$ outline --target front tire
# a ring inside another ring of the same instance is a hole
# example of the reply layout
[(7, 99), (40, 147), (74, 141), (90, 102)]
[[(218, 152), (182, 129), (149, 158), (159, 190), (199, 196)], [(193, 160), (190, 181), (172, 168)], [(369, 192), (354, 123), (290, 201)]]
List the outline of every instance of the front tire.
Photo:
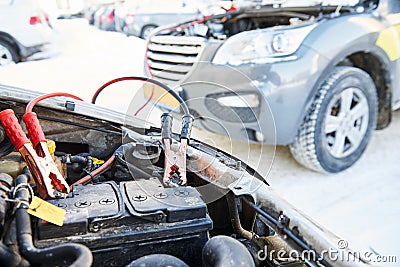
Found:
[(376, 88), (370, 76), (364, 71), (360, 69), (352, 67), (336, 67), (331, 74), (320, 88), (303, 123), (300, 128), (297, 136), (294, 141), (290, 146), (291, 153), (297, 161), (306, 167), (321, 172), (336, 173), (345, 170), (354, 164), (361, 156), (367, 146), (372, 132), (376, 128), (377, 112), (377, 106), (378, 102)]
[(4, 66), (8, 65), (12, 63), (17, 63), (19, 60), (18, 54), (15, 48), (8, 42), (4, 40), (0, 39), (0, 66)]
[(140, 38), (144, 39), (146, 40), (149, 36), (152, 31), (158, 26), (155, 25), (147, 25), (143, 27), (140, 34)]

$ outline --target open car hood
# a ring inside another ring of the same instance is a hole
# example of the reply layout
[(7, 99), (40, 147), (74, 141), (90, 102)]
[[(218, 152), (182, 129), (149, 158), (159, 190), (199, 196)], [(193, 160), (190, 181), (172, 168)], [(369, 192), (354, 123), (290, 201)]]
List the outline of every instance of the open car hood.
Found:
[[(169, 188), (162, 185), (157, 179), (163, 171), (164, 147), (161, 142), (160, 130), (133, 117), (129, 119), (123, 114), (90, 104), (65, 98), (55, 98), (44, 101), (35, 110), (47, 139), (53, 140), (57, 147), (53, 155), (63, 168), (67, 181), (71, 184), (79, 164), (67, 161), (75, 156), (106, 159), (115, 155), (121, 159), (101, 173), (96, 173), (88, 184), (75, 186), (66, 198), (47, 200), (51, 203), (67, 210), (64, 226), (56, 228), (40, 221), (32, 224), (32, 233), (33, 244), (22, 242), (19, 236), (21, 228), (16, 230), (19, 249), (12, 252), (12, 259), (19, 256), (33, 264), (45, 264), (45, 258), (33, 257), (30, 253), (34, 251), (41, 255), (41, 251), (73, 241), (88, 247), (93, 254), (94, 266), (110, 263), (112, 257), (116, 265), (126, 265), (125, 260), (136, 260), (135, 252), (138, 256), (156, 253), (162, 247), (161, 253), (170, 253), (190, 262), (190, 251), (203, 251), (203, 262), (212, 257), (205, 253), (208, 236), (233, 235), (239, 240), (245, 240), (260, 249), (252, 254), (256, 266), (278, 266), (285, 261), (297, 266), (353, 266), (368, 265), (361, 257), (350, 260), (346, 257), (353, 254), (351, 249), (341, 244), (343, 240), (316, 223), (283, 199), (269, 186), (259, 174), (233, 156), (195, 140), (190, 141), (186, 158), (188, 178), (188, 185)], [(23, 114), (27, 103), (41, 93), (8, 86), (0, 86), (0, 110), (12, 109), (18, 118)], [(201, 223), (207, 230), (206, 240), (196, 239), (196, 247), (181, 246), (182, 253), (174, 252), (173, 247), (163, 246), (146, 247), (142, 240), (157, 240), (166, 244), (173, 241), (179, 243), (193, 231), (198, 231)], [(76, 205), (84, 203), (83, 198), (88, 199), (107, 194), (121, 196), (117, 215), (104, 215), (112, 209), (95, 209), (96, 202), (82, 209)], [(5, 131), (1, 128), (1, 161), (0, 172), (6, 172), (15, 177), (27, 175), (21, 168), (6, 168), (16, 163), (9, 158), (11, 150)], [(166, 190), (158, 194), (168, 200), (168, 192), (174, 192), (175, 197), (182, 193), (185, 202), (178, 207), (168, 203), (152, 202), (152, 208), (145, 208), (146, 199), (151, 198), (147, 190)], [(307, 257), (295, 259), (278, 257), (274, 254), (262, 256), (263, 247), (273, 250), (297, 251), (299, 256), (306, 252)], [(161, 237), (161, 232), (181, 224), (180, 239), (169, 234)], [(129, 252), (127, 258), (116, 256), (113, 245)], [(18, 206), (16, 221), (26, 218), (26, 210)], [(148, 249), (140, 252), (137, 248), (130, 250), (137, 242)], [(141, 197), (130, 195), (140, 189), (146, 189)], [(14, 219), (5, 215), (0, 217), (2, 224)], [(264, 225), (263, 231), (252, 228), (255, 222)], [(335, 259), (328, 256), (328, 251), (337, 251)], [(140, 239), (129, 239), (137, 236), (137, 230), (144, 236)], [(12, 251), (12, 247), (3, 248), (7, 244), (2, 244), (1, 249)], [(172, 146), (180, 139), (175, 134)], [(232, 225), (224, 226), (227, 217)], [(36, 245), (36, 250), (23, 247)], [(193, 230), (183, 228), (187, 223)], [(25, 164), (18, 158), (18, 166)], [(198, 214), (205, 211), (209, 212), (203, 216)], [(68, 203), (75, 203), (70, 209)], [(16, 197), (24, 197), (17, 192)], [(143, 232), (150, 227), (152, 231)], [(117, 236), (123, 232), (123, 237)]]

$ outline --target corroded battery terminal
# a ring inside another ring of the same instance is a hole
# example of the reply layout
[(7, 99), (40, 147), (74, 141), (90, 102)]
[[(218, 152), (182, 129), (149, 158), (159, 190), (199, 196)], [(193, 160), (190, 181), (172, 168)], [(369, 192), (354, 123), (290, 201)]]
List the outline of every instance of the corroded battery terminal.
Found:
[(165, 158), (163, 183), (170, 186), (175, 177), (179, 178), (178, 179), (178, 185), (187, 185), (186, 168), (186, 153), (191, 132), (193, 121), (193, 117), (190, 115), (184, 115), (182, 119), (182, 127), (180, 140), (178, 149), (173, 149), (172, 146), (173, 139), (172, 136), (172, 116), (168, 113), (163, 113), (161, 117), (161, 129), (162, 141), (164, 146)]

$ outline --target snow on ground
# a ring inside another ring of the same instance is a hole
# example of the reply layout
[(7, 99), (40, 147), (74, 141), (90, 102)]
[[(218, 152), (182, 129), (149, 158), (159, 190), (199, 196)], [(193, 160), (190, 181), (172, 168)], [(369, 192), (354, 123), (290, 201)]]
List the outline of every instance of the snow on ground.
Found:
[[(87, 21), (77, 19), (75, 20), (58, 20), (55, 26), (56, 30), (53, 43), (45, 53), (35, 54), (32, 58), (37, 60), (20, 63), (0, 69), (0, 83), (46, 92), (65, 91), (76, 94), (89, 101), (96, 89), (106, 82), (117, 77), (143, 74), (143, 61), (145, 42), (141, 39), (134, 37), (127, 37), (117, 32), (102, 32), (93, 27), (89, 27)], [(126, 97), (118, 97), (126, 105), (131, 98)], [(112, 93), (115, 95), (122, 95), (120, 91)], [(49, 57), (49, 59), (40, 60), (38, 59)]]
[[(194, 137), (203, 140), (237, 156), (258, 170), (281, 195), (298, 208), (327, 228), (345, 239), (353, 249), (360, 250), (371, 249), (385, 256), (397, 256), (397, 264), (400, 265), (400, 250), (397, 242), (400, 238), (398, 223), (400, 219), (400, 169), (398, 161), (400, 157), (400, 110), (394, 113), (392, 124), (386, 129), (375, 132), (365, 153), (356, 165), (341, 173), (334, 175), (321, 174), (308, 170), (297, 164), (291, 156), (288, 148), (235, 142), (224, 137), (206, 133), (201, 130), (194, 131)], [(57, 31), (54, 42), (47, 53), (36, 55), (34, 60), (0, 68), (0, 83), (46, 92), (65, 91), (78, 95), (88, 101), (99, 86), (111, 79), (124, 76), (142, 75), (145, 44), (143, 40), (112, 32), (102, 32), (90, 26), (82, 19), (58, 21), (55, 27)], [(131, 84), (107, 89), (99, 98), (99, 104), (124, 110), (137, 90), (138, 85)], [(376, 264), (384, 266), (389, 264)]]

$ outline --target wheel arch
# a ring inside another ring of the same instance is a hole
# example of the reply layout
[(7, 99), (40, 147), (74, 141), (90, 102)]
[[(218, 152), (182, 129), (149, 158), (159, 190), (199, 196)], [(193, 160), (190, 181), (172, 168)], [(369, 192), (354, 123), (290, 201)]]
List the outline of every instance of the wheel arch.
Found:
[(337, 66), (352, 66), (361, 69), (369, 74), (375, 85), (378, 97), (378, 113), (376, 129), (383, 129), (390, 124), (392, 117), (392, 96), (393, 86), (390, 73), (390, 60), (385, 56), (384, 52), (378, 49), (373, 49), (363, 46), (356, 50), (350, 50), (344, 51), (339, 55), (334, 58), (329, 60), (329, 64), (324, 67), (320, 76), (313, 87), (312, 92), (309, 96), (303, 109), (304, 110), (302, 118), (298, 123), (297, 129), (299, 129), (305, 119), (317, 93), (319, 88), (320, 88), (326, 79)]
[(0, 39), (5, 41), (7, 42), (15, 48), (19, 58), (20, 58), (20, 48), (16, 40), (9, 34), (5, 32), (0, 31)]
[[(394, 81), (392, 80), (390, 71), (393, 66), (393, 62), (389, 59), (389, 55), (385, 51), (378, 42), (380, 34), (388, 29), (388, 25), (370, 14), (366, 14), (362, 16), (355, 14), (325, 21), (316, 28), (305, 41), (306, 45), (316, 50), (319, 54), (324, 55), (329, 62), (325, 65), (320, 66), (323, 70), (319, 78), (313, 87), (304, 107), (304, 111), (307, 113), (319, 88), (334, 69), (336, 66), (352, 66), (363, 70), (368, 73), (373, 80), (377, 91), (379, 102), (378, 108), (377, 129), (382, 129), (388, 126), (391, 122), (392, 110), (392, 96)], [(345, 27), (346, 31), (342, 31)]]
[(349, 55), (337, 64), (337, 66), (350, 66), (362, 69), (369, 74), (373, 81), (375, 85), (377, 91), (378, 101), (378, 111), (377, 124), (376, 129), (382, 129), (386, 127), (390, 124), (392, 115), (392, 87), (389, 68), (388, 69), (388, 65), (383, 58), (371, 52), (362, 51), (358, 51), (353, 53)]

